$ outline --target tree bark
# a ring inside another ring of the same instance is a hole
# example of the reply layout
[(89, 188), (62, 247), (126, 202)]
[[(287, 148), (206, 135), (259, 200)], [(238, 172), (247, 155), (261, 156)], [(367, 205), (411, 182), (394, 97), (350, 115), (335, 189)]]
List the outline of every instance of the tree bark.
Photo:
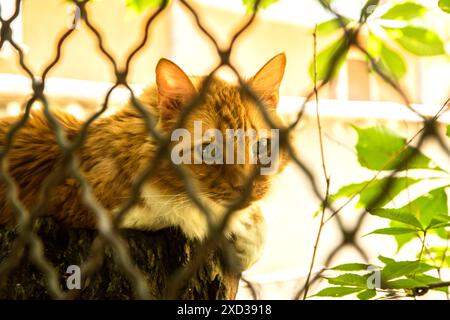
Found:
[[(127, 240), (130, 253), (136, 266), (141, 270), (145, 277), (150, 291), (150, 297), (156, 299), (162, 298), (171, 275), (181, 267), (187, 264), (198, 250), (199, 243), (187, 240), (178, 230), (166, 229), (156, 232), (147, 232), (135, 230), (121, 230), (122, 236)], [(97, 234), (96, 230), (76, 229), (64, 229), (50, 219), (43, 219), (38, 222), (37, 231), (45, 246), (45, 256), (57, 270), (60, 277), (61, 289), (68, 291), (66, 284), (67, 274), (67, 268), (71, 265), (81, 266), (88, 256), (92, 242)], [(234, 299), (236, 295), (239, 281), (239, 275), (226, 271), (222, 259), (220, 250), (208, 253), (208, 257), (196, 274), (189, 281), (179, 294), (178, 299)], [(77, 292), (80, 299), (134, 299), (133, 290), (129, 280), (116, 263), (111, 249), (106, 249), (103, 264), (86, 285)], [(18, 268), (9, 274), (5, 286), (0, 289), (0, 299), (50, 299), (45, 278), (37, 268), (31, 264), (26, 253)], [(11, 251), (11, 247), (16, 235), (15, 229), (0, 226), (0, 263), (6, 258)]]

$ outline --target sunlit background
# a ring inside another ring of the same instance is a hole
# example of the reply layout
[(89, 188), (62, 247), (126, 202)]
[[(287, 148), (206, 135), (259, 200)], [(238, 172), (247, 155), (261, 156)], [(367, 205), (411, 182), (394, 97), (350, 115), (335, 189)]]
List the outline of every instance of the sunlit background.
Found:
[[(370, 71), (366, 59), (356, 51), (350, 51), (348, 57), (336, 78), (320, 92), (320, 111), (322, 116), (326, 163), (331, 177), (331, 192), (345, 184), (370, 179), (374, 173), (360, 167), (354, 149), (357, 135), (350, 125), (367, 126), (378, 124), (387, 125), (399, 134), (410, 137), (420, 128), (420, 119), (401, 105), (401, 99), (395, 91)], [(320, 203), (313, 193), (308, 179), (295, 166), (290, 166), (276, 182), (273, 192), (263, 205), (269, 227), (267, 245), (263, 257), (245, 276), (260, 288), (260, 297), (276, 299), (291, 298), (296, 288), (302, 286), (309, 267), (319, 221), (313, 217)], [(251, 76), (271, 57), (281, 51), (287, 54), (287, 68), (281, 91), (280, 114), (292, 120), (313, 84), (308, 71), (313, 57), (313, 32), (315, 25), (332, 17), (313, 0), (281, 0), (262, 12), (255, 23), (238, 41), (232, 53), (232, 60), (242, 75)], [(214, 46), (196, 27), (192, 15), (175, 2), (157, 19), (150, 32), (150, 41), (134, 62), (128, 79), (138, 91), (154, 81), (156, 62), (162, 57), (172, 59), (190, 75), (204, 75), (211, 71), (220, 61)], [(62, 60), (50, 73), (46, 89), (51, 102), (82, 118), (93, 112), (102, 103), (103, 95), (115, 78), (111, 66), (98, 50), (96, 40), (81, 24), (64, 47)], [(401, 50), (408, 71), (400, 82), (416, 108), (427, 115), (434, 115), (450, 94), (450, 17), (437, 8), (436, 1), (423, 1), (431, 9), (421, 23), (437, 32), (443, 41), (446, 54), (427, 57), (420, 57)], [(25, 51), (26, 60), (33, 72), (40, 74), (52, 58), (58, 36), (72, 26), (74, 7), (62, 0), (24, 1), (20, 17), (14, 25), (15, 38)], [(91, 22), (102, 31), (107, 49), (121, 62), (140, 39), (147, 13), (138, 14), (126, 8), (124, 0), (96, 0), (89, 7)], [(248, 14), (241, 0), (191, 0), (202, 21), (221, 46), (226, 49), (232, 35), (243, 23)], [(22, 113), (22, 105), (31, 91), (29, 81), (20, 68), (15, 54), (7, 48), (0, 53), (0, 114), (15, 115)], [(303, 120), (296, 130), (295, 145), (300, 156), (311, 169), (324, 193), (324, 181), (322, 173), (314, 103), (309, 103)], [(396, 256), (396, 242), (389, 237), (373, 235), (368, 237), (361, 237), (375, 228), (385, 226), (382, 219), (368, 217), (360, 233), (360, 242), (373, 262), (379, 253)], [(340, 240), (337, 225), (332, 221), (325, 226), (320, 244), (315, 270), (320, 270), (328, 254)], [(358, 18), (363, 1), (335, 0), (335, 7), (346, 16)], [(450, 169), (450, 160), (433, 141), (423, 147), (424, 153), (431, 155), (441, 167)], [(348, 249), (334, 259), (332, 263), (363, 261), (358, 252)], [(127, 99), (127, 94), (119, 88), (112, 96), (110, 113)], [(344, 224), (350, 226), (355, 223), (357, 212), (351, 204), (342, 214)], [(398, 257), (413, 259), (417, 243), (411, 243), (398, 253)], [(14, 8), (14, 0), (1, 0), (3, 18), (9, 16)], [(335, 34), (317, 37), (318, 52), (329, 45)], [(438, 128), (444, 133), (446, 123), (450, 123), (450, 116), (447, 112), (441, 118), (442, 126)], [(243, 284), (237, 296), (243, 298), (249, 297), (248, 291)], [(234, 79), (229, 70), (224, 69), (220, 72), (224, 78)], [(432, 186), (421, 186), (419, 193)]]

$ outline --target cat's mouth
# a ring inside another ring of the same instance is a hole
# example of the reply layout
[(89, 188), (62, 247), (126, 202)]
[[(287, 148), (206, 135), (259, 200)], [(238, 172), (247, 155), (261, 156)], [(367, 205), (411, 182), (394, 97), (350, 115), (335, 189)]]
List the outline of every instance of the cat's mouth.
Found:
[(231, 207), (236, 210), (240, 210), (244, 209), (248, 207), (254, 202), (248, 199), (241, 201), (236, 201), (235, 199), (231, 199), (227, 200), (222, 199), (220, 200), (216, 200), (220, 205), (226, 208), (230, 208)]
[(262, 199), (266, 193), (254, 188), (250, 192), (250, 194), (246, 197), (245, 190), (238, 189), (231, 191), (222, 192), (211, 197), (215, 201), (216, 201), (222, 205), (227, 207), (232, 206), (238, 209), (243, 209), (249, 206), (253, 203), (257, 201)]

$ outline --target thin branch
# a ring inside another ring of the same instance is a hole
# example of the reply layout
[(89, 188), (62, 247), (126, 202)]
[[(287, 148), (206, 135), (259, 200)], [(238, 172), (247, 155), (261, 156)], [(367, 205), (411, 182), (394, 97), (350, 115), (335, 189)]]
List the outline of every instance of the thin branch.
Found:
[[(323, 142), (322, 131), (319, 109), (319, 97), (317, 87), (317, 23), (316, 25), (313, 34), (314, 59), (313, 63), (314, 67), (314, 88), (316, 107), (316, 118), (319, 138), (320, 152), (322, 164), (323, 173), (326, 183), (326, 193), (322, 207), (321, 219), (314, 247), (309, 270), (307, 277), (303, 296), (303, 300), (305, 300), (307, 296), (310, 284), (310, 280), (312, 273), (321, 236), (324, 223), (325, 214), (329, 195), (330, 185), (330, 177), (328, 176), (325, 158), (324, 146)], [(298, 292), (296, 298), (297, 301), (299, 298), (300, 292)]]

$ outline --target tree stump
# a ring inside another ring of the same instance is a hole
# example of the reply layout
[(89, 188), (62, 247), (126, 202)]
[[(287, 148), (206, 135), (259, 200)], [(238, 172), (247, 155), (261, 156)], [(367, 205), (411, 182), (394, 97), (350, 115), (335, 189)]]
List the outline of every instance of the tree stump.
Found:
[[(130, 253), (135, 264), (145, 276), (150, 292), (150, 297), (156, 299), (162, 298), (165, 291), (168, 280), (179, 268), (186, 265), (195, 255), (199, 247), (199, 243), (187, 240), (180, 231), (173, 229), (166, 229), (155, 232), (150, 232), (121, 229), (122, 236), (127, 240)], [(52, 220), (47, 218), (37, 221), (37, 232), (45, 245), (45, 256), (57, 270), (60, 277), (61, 290), (68, 291), (66, 286), (67, 268), (71, 265), (81, 266), (88, 257), (93, 240), (97, 234), (96, 230), (76, 229), (65, 229), (61, 227)], [(208, 257), (196, 274), (189, 280), (179, 294), (178, 299), (234, 299), (236, 295), (239, 281), (239, 275), (226, 271), (220, 250), (208, 253)], [(116, 263), (111, 249), (107, 247), (102, 266), (91, 278), (84, 288), (77, 291), (79, 299), (133, 299), (133, 289), (129, 280)], [(37, 268), (29, 262), (26, 253), (18, 268), (8, 275), (7, 284), (0, 291), (0, 299), (50, 299), (45, 278)], [(16, 236), (15, 230), (7, 227), (0, 227), (0, 264), (10, 252), (13, 241)]]

